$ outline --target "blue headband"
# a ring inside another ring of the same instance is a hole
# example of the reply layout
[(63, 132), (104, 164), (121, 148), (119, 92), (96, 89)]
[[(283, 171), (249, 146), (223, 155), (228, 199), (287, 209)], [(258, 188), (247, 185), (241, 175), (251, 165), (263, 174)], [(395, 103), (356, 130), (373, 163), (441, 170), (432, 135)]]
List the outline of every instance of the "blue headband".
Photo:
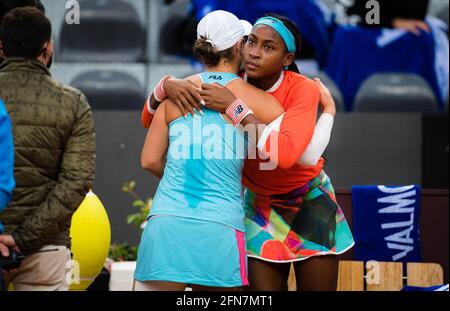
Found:
[(282, 21), (273, 17), (263, 17), (259, 19), (255, 23), (254, 27), (258, 25), (266, 25), (271, 27), (278, 32), (279, 35), (281, 36), (285, 43), (287, 47), (289, 53), (294, 53), (296, 52), (296, 48), (295, 39), (291, 31), (286, 27)]

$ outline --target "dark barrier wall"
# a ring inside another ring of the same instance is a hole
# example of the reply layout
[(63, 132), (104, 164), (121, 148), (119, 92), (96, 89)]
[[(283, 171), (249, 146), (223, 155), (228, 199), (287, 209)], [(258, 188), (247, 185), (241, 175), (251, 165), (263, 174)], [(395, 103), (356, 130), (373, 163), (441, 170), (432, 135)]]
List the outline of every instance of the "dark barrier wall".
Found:
[(449, 188), (449, 128), (448, 117), (438, 116), (424, 116), (422, 129), (423, 135), (422, 169), (423, 175), (423, 180), (422, 184), (424, 188), (436, 189)]
[(325, 169), (330, 176), (335, 187), (348, 188), (354, 185), (383, 184), (393, 185), (420, 184), (422, 176), (421, 168), (422, 124), (422, 119), (420, 115), (375, 114), (343, 114), (337, 116), (327, 154), (328, 162)]
[[(392, 185), (421, 184), (422, 176), (422, 117), (418, 115), (373, 114), (369, 115), (355, 114), (344, 114), (337, 117), (331, 143), (328, 152), (328, 161), (326, 169), (336, 188), (349, 188), (353, 185), (385, 184)], [(136, 193), (143, 198), (154, 195), (158, 180), (140, 168), (140, 155), (146, 132), (140, 125), (140, 111), (94, 111), (97, 136), (97, 169), (94, 189), (107, 209), (112, 227), (112, 242), (139, 243), (140, 232), (126, 223), (126, 216), (139, 210), (132, 206), (133, 198), (128, 194), (121, 191), (123, 183), (132, 180), (137, 181)]]
[(108, 212), (112, 231), (112, 243), (119, 243), (128, 242), (136, 245), (139, 241), (139, 231), (125, 222), (128, 214), (138, 212), (138, 208), (132, 207), (133, 197), (127, 193), (122, 192), (122, 187), (124, 183), (132, 180), (136, 181), (136, 193), (143, 198), (154, 195), (158, 181), (153, 176), (141, 169), (140, 162), (140, 156), (146, 133), (140, 126), (140, 113), (123, 111), (94, 111), (97, 142), (97, 163), (94, 191), (99, 197)]

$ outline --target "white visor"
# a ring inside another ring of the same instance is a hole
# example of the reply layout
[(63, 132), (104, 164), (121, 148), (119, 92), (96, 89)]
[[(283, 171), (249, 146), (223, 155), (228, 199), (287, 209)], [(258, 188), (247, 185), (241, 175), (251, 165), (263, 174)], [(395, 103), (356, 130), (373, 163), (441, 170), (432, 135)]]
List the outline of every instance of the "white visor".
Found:
[(229, 12), (221, 10), (217, 10), (206, 15), (199, 23), (197, 29), (197, 38), (199, 39), (202, 37), (206, 38), (209, 43), (219, 52), (229, 49), (238, 43), (243, 37), (246, 31), (242, 23), (236, 16)]
[(240, 20), (241, 23), (244, 29), (244, 36), (249, 36), (252, 30), (253, 26), (251, 23), (245, 20)]

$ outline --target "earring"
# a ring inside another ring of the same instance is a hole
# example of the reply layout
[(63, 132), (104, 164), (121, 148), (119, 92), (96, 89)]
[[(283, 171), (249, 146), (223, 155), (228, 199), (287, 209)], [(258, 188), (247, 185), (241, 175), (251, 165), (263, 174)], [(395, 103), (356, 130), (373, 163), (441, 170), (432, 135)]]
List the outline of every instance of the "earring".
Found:
[(284, 66), (284, 70), (288, 71), (287, 70), (290, 68), (288, 66)]

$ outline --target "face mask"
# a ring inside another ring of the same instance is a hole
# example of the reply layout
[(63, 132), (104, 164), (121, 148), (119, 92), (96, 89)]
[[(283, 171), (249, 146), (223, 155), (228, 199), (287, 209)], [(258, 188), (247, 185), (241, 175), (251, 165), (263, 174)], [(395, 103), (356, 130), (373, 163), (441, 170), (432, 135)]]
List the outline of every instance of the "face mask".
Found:
[(53, 54), (52, 54), (49, 59), (48, 63), (47, 64), (47, 68), (50, 69), (52, 65), (53, 61)]

